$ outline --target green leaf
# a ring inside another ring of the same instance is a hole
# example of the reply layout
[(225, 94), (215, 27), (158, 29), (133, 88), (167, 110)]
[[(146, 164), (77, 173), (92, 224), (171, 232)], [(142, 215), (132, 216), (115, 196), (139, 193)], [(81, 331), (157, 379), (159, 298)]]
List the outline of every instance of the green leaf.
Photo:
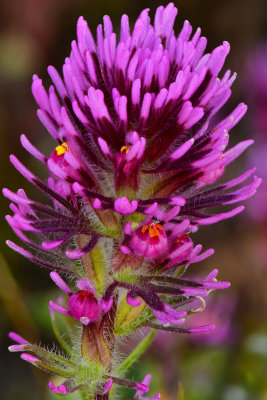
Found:
[[(101, 239), (98, 243), (92, 250), (90, 253), (88, 253), (81, 258), (82, 265), (85, 273), (89, 279), (94, 283), (98, 296), (102, 296), (105, 289), (107, 285), (108, 273), (108, 262), (106, 253), (105, 248), (107, 244), (106, 241), (108, 239)], [(79, 235), (78, 241), (81, 248), (88, 241), (88, 237), (84, 235)]]
[(152, 313), (150, 309), (146, 308), (146, 305), (144, 301), (142, 301), (141, 305), (137, 307), (133, 307), (128, 304), (126, 300), (126, 294), (121, 300), (118, 306), (114, 327), (114, 331), (115, 335), (123, 335), (132, 332), (138, 328), (150, 317)]

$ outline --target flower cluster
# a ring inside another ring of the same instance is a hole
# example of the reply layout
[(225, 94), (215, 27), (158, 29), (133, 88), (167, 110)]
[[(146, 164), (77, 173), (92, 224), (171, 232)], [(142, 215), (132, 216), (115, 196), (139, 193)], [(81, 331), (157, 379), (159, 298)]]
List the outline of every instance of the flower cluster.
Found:
[[(177, 10), (171, 2), (167, 7), (159, 7), (151, 25), (148, 8), (142, 11), (131, 32), (127, 15), (122, 15), (119, 39), (115, 35), (109, 16), (104, 17), (103, 25), (98, 25), (96, 42), (84, 19), (80, 16), (77, 26), (77, 41), (72, 42), (70, 55), (63, 66), (63, 79), (52, 65), (47, 69), (53, 83), (47, 92), (38, 76), (33, 76), (32, 91), (39, 108), (37, 112), (39, 118), (56, 142), (55, 148), (49, 156), (45, 156), (31, 144), (25, 135), (20, 136), (24, 148), (45, 165), (50, 175), (47, 182), (40, 180), (12, 154), (11, 162), (23, 176), (50, 197), (51, 204), (43, 204), (28, 198), (22, 188), (16, 193), (4, 188), (4, 195), (12, 201), (13, 216), (7, 216), (7, 221), (18, 236), (28, 246), (27, 250), (12, 242), (7, 242), (11, 248), (35, 262), (52, 270), (51, 278), (63, 292), (56, 303), (50, 300), (49, 307), (55, 332), (69, 356), (59, 356), (29, 343), (14, 333), (10, 335), (18, 344), (11, 346), (10, 350), (34, 352), (36, 357), (24, 352), (22, 358), (49, 372), (62, 376), (67, 380), (61, 385), (48, 384), (52, 391), (63, 394), (79, 389), (95, 395), (97, 399), (107, 399), (113, 383), (137, 389), (136, 399), (143, 399), (143, 394), (148, 390), (147, 379), (141, 384), (122, 377), (130, 363), (127, 358), (118, 367), (115, 362), (119, 336), (143, 327), (187, 333), (213, 330), (213, 325), (188, 328), (181, 327), (188, 313), (197, 310), (210, 290), (227, 288), (229, 283), (216, 281), (218, 271), (214, 270), (203, 280), (185, 279), (182, 275), (190, 264), (201, 261), (213, 253), (212, 249), (202, 252), (202, 246), (193, 244), (191, 236), (201, 225), (209, 225), (234, 216), (243, 210), (243, 205), (213, 213), (212, 207), (232, 205), (253, 195), (261, 180), (254, 176), (248, 184), (242, 184), (254, 174), (254, 168), (226, 183), (214, 184), (223, 174), (227, 165), (238, 157), (254, 141), (246, 140), (227, 150), (229, 132), (244, 115), (247, 106), (240, 104), (222, 122), (214, 122), (213, 116), (228, 101), (235, 76), (228, 70), (218, 79), (230, 46), (226, 41), (209, 54), (204, 54), (207, 42), (199, 27), (193, 35), (192, 28), (187, 20), (177, 38), (173, 30)], [(73, 335), (61, 334), (57, 325), (58, 314), (63, 314), (70, 325), (75, 327), (82, 346), (78, 349), (73, 342)], [(131, 360), (145, 347), (145, 338)], [(68, 285), (60, 274), (70, 279)]]

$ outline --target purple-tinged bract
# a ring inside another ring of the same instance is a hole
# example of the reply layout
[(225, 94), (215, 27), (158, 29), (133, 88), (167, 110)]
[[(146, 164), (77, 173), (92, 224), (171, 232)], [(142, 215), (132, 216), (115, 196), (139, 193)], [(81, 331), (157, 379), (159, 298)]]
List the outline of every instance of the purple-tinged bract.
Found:
[[(71, 53), (63, 66), (63, 80), (53, 66), (48, 71), (54, 84), (47, 93), (38, 76), (33, 77), (32, 92), (39, 106), (38, 117), (58, 143), (49, 157), (44, 156), (22, 135), (22, 145), (39, 160), (46, 164), (51, 175), (47, 184), (42, 182), (29, 171), (12, 155), (11, 161), (26, 178), (52, 197), (55, 210), (27, 199), (22, 191), (14, 194), (6, 190), (5, 195), (18, 204), (19, 208), (13, 205), (14, 217), (8, 217), (8, 221), (17, 234), (27, 242), (22, 231), (31, 231), (52, 237), (52, 242), (44, 241), (41, 246), (47, 251), (61, 246), (77, 235), (84, 234), (91, 237), (81, 250), (76, 253), (67, 252), (67, 257), (74, 258), (90, 251), (98, 241), (99, 235), (110, 236), (109, 228), (119, 225), (117, 213), (123, 216), (135, 213), (148, 214), (153, 218), (159, 219), (157, 214), (175, 204), (175, 196), (182, 196), (184, 201), (176, 215), (176, 222), (190, 218), (191, 230), (202, 224), (210, 224), (235, 215), (243, 209), (238, 207), (230, 211), (211, 216), (206, 211), (213, 206), (233, 204), (253, 195), (260, 182), (256, 177), (250, 184), (238, 189), (232, 189), (248, 178), (249, 174), (231, 182), (206, 189), (205, 185), (212, 183), (222, 175), (226, 166), (242, 153), (253, 142), (248, 139), (227, 151), (229, 132), (244, 115), (247, 106), (239, 104), (234, 111), (221, 122), (213, 123), (212, 116), (228, 101), (235, 76), (228, 69), (222, 77), (218, 77), (230, 48), (226, 41), (209, 54), (204, 54), (207, 41), (202, 35), (199, 27), (193, 35), (191, 26), (187, 20), (177, 38), (172, 30), (177, 10), (171, 2), (166, 8), (158, 7), (152, 26), (147, 8), (141, 13), (131, 33), (127, 15), (122, 16), (120, 37), (116, 38), (109, 16), (105, 16), (103, 25), (98, 25), (96, 42), (84, 19), (80, 16), (77, 26), (77, 41), (73, 41)], [(155, 246), (155, 240), (151, 240), (152, 249), (142, 250), (149, 258), (167, 247), (166, 240), (161, 232), (158, 237), (160, 245)], [(86, 217), (85, 211), (104, 226), (96, 228), (91, 225)], [(133, 233), (132, 244), (134, 248), (138, 233)], [(40, 214), (44, 215), (46, 219), (40, 219)], [(113, 213), (103, 213), (113, 209)]]

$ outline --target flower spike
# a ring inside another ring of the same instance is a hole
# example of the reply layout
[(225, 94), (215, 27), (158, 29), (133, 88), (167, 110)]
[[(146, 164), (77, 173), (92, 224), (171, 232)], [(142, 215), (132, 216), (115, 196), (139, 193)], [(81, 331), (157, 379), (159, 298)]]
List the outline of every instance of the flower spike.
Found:
[[(147, 398), (151, 376), (147, 374), (142, 382), (125, 379), (127, 370), (151, 342), (156, 329), (190, 335), (212, 331), (214, 323), (198, 324), (189, 328), (184, 324), (189, 314), (201, 312), (211, 291), (227, 289), (231, 283), (217, 280), (218, 270), (213, 270), (205, 277), (191, 275), (187, 279), (186, 272), (191, 264), (202, 261), (213, 254), (213, 249), (202, 249), (202, 245), (193, 243), (194, 233), (204, 225), (210, 225), (235, 216), (245, 209), (242, 205), (235, 205), (253, 196), (261, 183), (253, 168), (227, 182), (218, 183), (231, 163), (253, 144), (253, 140), (244, 140), (229, 149), (230, 131), (246, 113), (246, 105), (241, 103), (221, 121), (215, 116), (229, 99), (236, 74), (221, 71), (230, 48), (226, 41), (206, 55), (207, 40), (186, 21), (177, 36), (173, 29), (178, 10), (173, 3), (157, 8), (153, 22), (150, 18), (148, 9), (143, 10), (131, 30), (127, 15), (122, 15), (118, 39), (109, 16), (97, 27), (95, 39), (83, 17), (77, 21), (77, 40), (72, 41), (70, 55), (65, 60), (61, 74), (52, 66), (47, 67), (52, 84), (48, 90), (37, 75), (33, 76), (32, 93), (38, 107), (37, 116), (55, 141), (48, 154), (43, 154), (22, 134), (21, 145), (44, 166), (47, 172), (47, 180), (40, 180), (12, 154), (9, 159), (21, 175), (43, 192), (46, 197), (41, 203), (28, 198), (23, 189), (13, 192), (6, 188), (2, 192), (11, 202), (12, 215), (5, 216), (7, 221), (24, 246), (7, 241), (9, 247), (36, 263), (49, 269), (51, 278), (62, 293), (48, 304), (55, 336), (67, 354), (51, 351), (26, 341), (16, 333), (10, 333), (10, 338), (15, 341), (9, 350), (22, 352), (22, 359), (63, 380), (58, 384), (49, 381), (49, 390), (61, 396), (80, 390), (82, 397), (107, 400), (113, 395), (113, 384), (136, 390), (133, 400), (159, 400), (159, 394)], [(143, 327), (152, 329), (146, 338), (122, 362), (118, 352), (119, 336), (128, 335)]]

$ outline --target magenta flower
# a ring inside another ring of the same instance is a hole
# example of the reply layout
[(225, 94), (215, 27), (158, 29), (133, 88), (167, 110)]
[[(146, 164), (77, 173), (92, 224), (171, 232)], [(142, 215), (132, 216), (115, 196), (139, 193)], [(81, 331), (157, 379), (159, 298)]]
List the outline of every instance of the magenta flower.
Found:
[[(122, 15), (119, 39), (115, 34), (109, 17), (105, 15), (103, 25), (98, 26), (95, 41), (84, 19), (80, 16), (77, 26), (77, 41), (72, 41), (70, 57), (66, 58), (61, 75), (51, 66), (47, 69), (53, 83), (47, 91), (38, 77), (33, 76), (32, 93), (39, 107), (37, 113), (40, 120), (55, 140), (55, 145), (48, 156), (44, 155), (31, 144), (24, 134), (20, 141), (26, 150), (43, 163), (50, 176), (46, 183), (31, 173), (13, 154), (10, 161), (22, 175), (52, 199), (49, 204), (42, 204), (28, 198), (22, 188), (16, 193), (4, 188), (4, 195), (11, 200), (11, 209), (15, 215), (6, 217), (9, 224), (28, 249), (8, 241), (9, 246), (29, 259), (52, 270), (51, 277), (64, 294), (60, 303), (49, 302), (53, 325), (59, 340), (71, 356), (71, 361), (47, 353), (43, 349), (25, 342), (11, 351), (31, 350), (39, 359), (24, 358), (43, 369), (67, 378), (61, 385), (48, 384), (51, 390), (60, 394), (70, 393), (81, 387), (93, 392), (93, 398), (107, 399), (113, 383), (138, 390), (135, 399), (143, 399), (151, 378), (146, 377), (142, 384), (122, 378), (129, 360), (117, 367), (116, 358), (118, 336), (131, 333), (141, 327), (189, 333), (211, 330), (213, 325), (185, 328), (180, 327), (189, 312), (194, 310), (199, 298), (207, 296), (210, 290), (227, 288), (231, 284), (215, 280), (219, 271), (213, 270), (204, 280), (186, 279), (182, 276), (191, 263), (201, 261), (213, 253), (212, 248), (202, 252), (202, 245), (194, 246), (192, 235), (200, 226), (212, 224), (234, 216), (244, 210), (242, 205), (225, 211), (224, 207), (245, 200), (254, 194), (260, 182), (252, 169), (226, 183), (215, 183), (223, 174), (227, 166), (254, 142), (246, 139), (228, 150), (229, 132), (246, 113), (246, 105), (240, 104), (223, 120), (215, 123), (213, 118), (230, 97), (232, 84), (236, 77), (228, 70), (218, 77), (230, 48), (227, 42), (205, 55), (207, 41), (198, 28), (194, 34), (187, 20), (177, 38), (172, 29), (178, 10), (171, 4), (157, 9), (153, 25), (150, 21), (149, 9), (142, 11), (131, 32), (127, 15)], [(69, 342), (65, 341), (66, 333), (59, 335), (54, 311), (73, 318), (67, 320), (79, 334), (73, 342), (73, 330), (69, 335)], [(65, 274), (79, 290), (73, 291), (57, 273)], [(210, 210), (218, 206), (218, 214)]]
[[(179, 194), (185, 201), (179, 212), (178, 221), (190, 217), (192, 227), (204, 224), (214, 223), (239, 213), (244, 208), (240, 207), (212, 216), (203, 212), (213, 206), (232, 204), (251, 196), (259, 184), (259, 178), (241, 189), (231, 190), (248, 178), (250, 173), (236, 180), (204, 190), (204, 186), (213, 182), (222, 175), (225, 167), (244, 151), (253, 141), (247, 140), (226, 151), (230, 130), (244, 115), (247, 107), (242, 103), (224, 120), (214, 125), (210, 119), (220, 109), (230, 96), (230, 88), (235, 78), (228, 70), (222, 78), (217, 79), (229, 49), (229, 44), (225, 42), (210, 54), (204, 54), (207, 40), (200, 36), (200, 29), (191, 37), (192, 28), (187, 20), (177, 39), (172, 28), (178, 10), (171, 3), (165, 8), (159, 7), (152, 27), (147, 9), (140, 14), (131, 35), (127, 15), (122, 16), (120, 38), (118, 44), (109, 17), (104, 16), (104, 35), (100, 24), (97, 30), (97, 44), (82, 16), (78, 21), (77, 30), (78, 41), (72, 41), (72, 53), (63, 66), (63, 80), (53, 67), (49, 67), (48, 71), (55, 86), (51, 86), (48, 95), (37, 75), (33, 77), (32, 92), (39, 106), (38, 117), (58, 143), (50, 157), (43, 156), (23, 135), (21, 139), (23, 146), (35, 157), (46, 164), (52, 176), (46, 184), (33, 175), (12, 155), (11, 160), (15, 167), (29, 180), (50, 196), (54, 202), (54, 207), (39, 205), (35, 202), (27, 199), (21, 193), (13, 194), (5, 189), (4, 194), (20, 206), (19, 210), (13, 206), (14, 217), (8, 217), (8, 221), (14, 230), (22, 237), (22, 231), (31, 231), (56, 237), (50, 246), (58, 247), (82, 232), (92, 237), (81, 252), (89, 252), (97, 241), (98, 234), (108, 232), (95, 232), (82, 211), (86, 205), (87, 212), (103, 221), (103, 212), (94, 210), (109, 209), (123, 215), (137, 212), (154, 215), (158, 208), (167, 207), (173, 204), (173, 198)], [(150, 176), (154, 176), (152, 185), (146, 184)], [(41, 220), (41, 214), (47, 218)]]
[(143, 255), (144, 257), (149, 258), (155, 257), (160, 254), (167, 250), (168, 243), (167, 236), (161, 224), (150, 223), (149, 225), (145, 225), (141, 228), (137, 229), (132, 237), (131, 242), (131, 246), (134, 252), (139, 255)]
[(50, 307), (56, 311), (65, 315), (71, 316), (78, 321), (85, 325), (96, 322), (99, 317), (99, 305), (94, 293), (94, 290), (91, 283), (85, 279), (77, 281), (77, 286), (80, 290), (75, 293), (69, 288), (57, 272), (51, 272), (50, 275), (52, 279), (63, 292), (69, 296), (68, 301), (68, 305), (69, 309), (64, 308), (60, 305), (56, 304), (52, 301), (49, 302)]

